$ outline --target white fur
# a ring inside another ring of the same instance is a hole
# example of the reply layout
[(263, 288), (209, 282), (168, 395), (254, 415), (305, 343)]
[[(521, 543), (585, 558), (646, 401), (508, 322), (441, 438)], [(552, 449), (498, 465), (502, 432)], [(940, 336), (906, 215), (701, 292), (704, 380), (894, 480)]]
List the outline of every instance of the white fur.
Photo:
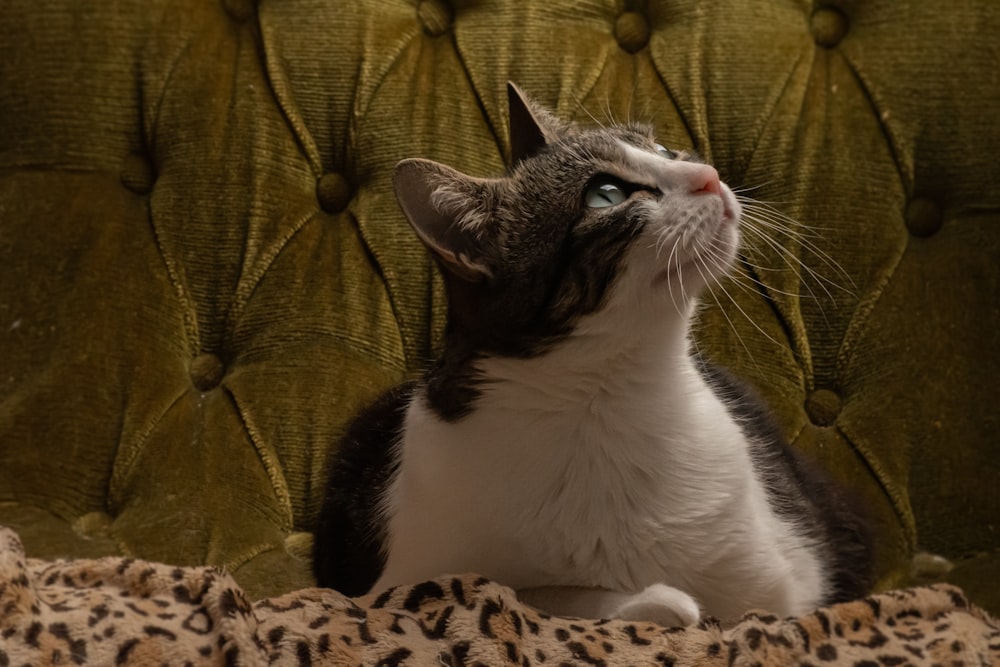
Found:
[(699, 610), (728, 620), (755, 606), (781, 614), (800, 614), (816, 606), (823, 595), (822, 570), (812, 544), (770, 510), (761, 482), (755, 477), (745, 436), (692, 364), (686, 332), (694, 295), (709, 277), (721, 273), (736, 252), (738, 206), (727, 187), (720, 196), (691, 192), (691, 183), (704, 177), (706, 166), (675, 162), (626, 146), (634, 170), (653, 177), (666, 196), (644, 203), (663, 225), (651, 225), (635, 243), (603, 309), (581, 319), (572, 336), (541, 356), (529, 359), (489, 358), (480, 361), (483, 395), (470, 415), (452, 424), (438, 419), (418, 391), (406, 413), (400, 470), (385, 499), (389, 525), (388, 564), (375, 590), (444, 574), (474, 571), (519, 589), (540, 589), (526, 596), (554, 613), (646, 619), (666, 623), (692, 623)]

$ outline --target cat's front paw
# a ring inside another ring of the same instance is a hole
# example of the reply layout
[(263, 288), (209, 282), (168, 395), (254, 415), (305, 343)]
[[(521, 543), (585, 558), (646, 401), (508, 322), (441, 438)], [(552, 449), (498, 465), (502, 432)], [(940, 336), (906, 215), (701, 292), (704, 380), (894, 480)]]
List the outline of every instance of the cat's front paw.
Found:
[(624, 620), (652, 622), (667, 627), (686, 626), (695, 624), (700, 619), (700, 610), (694, 599), (687, 593), (663, 584), (653, 584), (642, 591), (631, 596), (616, 610), (614, 617)]

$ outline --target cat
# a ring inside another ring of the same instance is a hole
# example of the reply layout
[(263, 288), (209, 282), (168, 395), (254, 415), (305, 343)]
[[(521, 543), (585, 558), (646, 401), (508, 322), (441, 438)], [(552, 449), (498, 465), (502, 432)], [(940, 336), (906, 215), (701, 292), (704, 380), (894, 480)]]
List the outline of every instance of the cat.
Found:
[(330, 479), (315, 535), (314, 570), (319, 584), (355, 596), (450, 573), (475, 572), (517, 589), (522, 599), (552, 614), (689, 625), (705, 614), (732, 620), (752, 607), (790, 616), (866, 593), (870, 584), (872, 542), (865, 521), (841, 490), (787, 446), (763, 404), (745, 386), (692, 351), (688, 330), (699, 292), (728, 273), (739, 249), (741, 205), (713, 167), (657, 144), (648, 127), (634, 124), (587, 128), (564, 122), (508, 84), (512, 165), (503, 178), (476, 178), (431, 161), (410, 158), (397, 164), (393, 181), (403, 213), (441, 268), (449, 303), (449, 324), (440, 356), (420, 379), (397, 386), (367, 408), (350, 424), (330, 463)]

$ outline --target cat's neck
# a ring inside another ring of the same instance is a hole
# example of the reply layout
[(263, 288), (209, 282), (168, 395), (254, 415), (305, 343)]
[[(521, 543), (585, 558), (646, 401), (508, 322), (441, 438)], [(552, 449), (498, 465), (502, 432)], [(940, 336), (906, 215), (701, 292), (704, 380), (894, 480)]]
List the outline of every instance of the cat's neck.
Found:
[(693, 371), (694, 366), (689, 354), (686, 331), (678, 327), (650, 327), (622, 334), (597, 331), (578, 331), (540, 355), (526, 359), (487, 356), (475, 363), (486, 385), (498, 383), (516, 385), (523, 393), (525, 402), (541, 400), (552, 409), (559, 409), (562, 405), (627, 396), (641, 401), (645, 396), (662, 404), (662, 390)]
[(689, 302), (679, 310), (672, 304), (635, 302), (630, 294), (619, 291), (601, 311), (581, 317), (569, 335), (551, 346), (542, 354), (526, 360), (486, 356), (475, 365), (488, 381), (516, 383), (529, 393), (539, 392), (552, 398), (562, 397), (572, 402), (578, 402), (586, 397), (599, 398), (613, 390), (626, 391), (640, 401), (644, 396), (663, 405), (664, 391), (683, 382), (696, 370), (690, 353), (689, 324), (694, 304)]
[(626, 326), (604, 326), (614, 323), (614, 317), (605, 312), (605, 317), (582, 321), (576, 332), (542, 355), (528, 359), (487, 357), (475, 364), (482, 380), (483, 394), (473, 412), (484, 411), (483, 422), (525, 431), (514, 437), (530, 448), (537, 439), (564, 443), (568, 457), (582, 455), (581, 446), (589, 442), (597, 455), (613, 455), (617, 448), (629, 442), (638, 463), (644, 450), (655, 459), (726, 454), (742, 456), (746, 446), (740, 428), (732, 421), (725, 406), (707, 384), (690, 353), (686, 317), (678, 320), (634, 320)]

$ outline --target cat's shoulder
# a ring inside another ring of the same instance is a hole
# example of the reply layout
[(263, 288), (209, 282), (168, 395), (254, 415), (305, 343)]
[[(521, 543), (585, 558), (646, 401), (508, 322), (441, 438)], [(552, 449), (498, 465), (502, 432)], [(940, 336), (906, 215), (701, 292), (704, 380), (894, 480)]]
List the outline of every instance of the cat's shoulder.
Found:
[(318, 518), (314, 547), (314, 569), (319, 585), (334, 588), (348, 595), (365, 594), (376, 581), (385, 564), (386, 532), (383, 502), (387, 489), (399, 466), (399, 441), (402, 436), (406, 412), (417, 386), (417, 382), (408, 382), (390, 389), (361, 411), (349, 424), (336, 446), (328, 463), (329, 473), (326, 495)]
[(725, 368), (709, 361), (700, 355), (694, 355), (693, 360), (698, 371), (724, 405), (729, 413), (739, 424), (747, 436), (757, 441), (771, 443), (784, 443), (784, 438), (779, 426), (772, 416), (772, 412), (766, 402), (755, 389)]

